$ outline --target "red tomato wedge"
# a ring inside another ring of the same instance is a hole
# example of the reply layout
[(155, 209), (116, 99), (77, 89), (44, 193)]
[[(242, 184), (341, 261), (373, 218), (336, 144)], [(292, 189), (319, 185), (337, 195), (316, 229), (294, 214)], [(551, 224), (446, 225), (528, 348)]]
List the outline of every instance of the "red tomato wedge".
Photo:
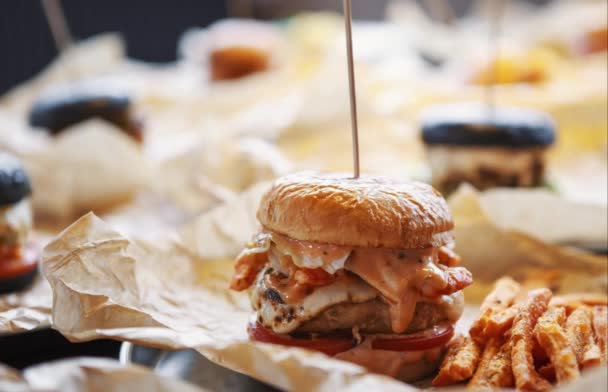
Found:
[(450, 341), (454, 334), (454, 329), (452, 325), (448, 324), (442, 324), (418, 333), (391, 337), (377, 337), (372, 342), (372, 348), (376, 350), (399, 351), (417, 351), (426, 350), (446, 344)]
[(7, 279), (17, 277), (28, 273), (37, 268), (38, 260), (38, 253), (32, 246), (25, 246), (20, 252), (16, 252), (1, 259), (0, 260), (0, 279), (2, 278)]
[(295, 338), (288, 336), (277, 334), (256, 322), (253, 322), (248, 325), (248, 334), (251, 339), (262, 342), (294, 347), (298, 347), (321, 352), (327, 355), (332, 356), (350, 349), (354, 347), (355, 343), (353, 338), (343, 336), (316, 338)]

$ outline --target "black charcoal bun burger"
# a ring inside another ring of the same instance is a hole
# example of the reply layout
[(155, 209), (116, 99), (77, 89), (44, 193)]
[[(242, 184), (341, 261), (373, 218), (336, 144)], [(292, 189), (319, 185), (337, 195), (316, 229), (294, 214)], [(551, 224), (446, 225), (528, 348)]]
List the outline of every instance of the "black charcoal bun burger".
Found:
[(462, 289), (472, 283), (470, 271), (458, 266), (459, 259), (451, 250), (453, 221), (444, 198), (430, 186), (422, 183), (404, 183), (373, 177), (354, 179), (338, 174), (294, 174), (277, 180), (261, 201), (257, 215), (262, 230), (237, 259), (231, 288), (238, 291), (248, 290), (254, 314), (248, 330), (252, 340), (313, 350), (364, 366), (370, 370), (406, 381), (420, 380), (435, 371), (445, 346), (454, 333), (453, 325), (460, 318), (464, 305)]
[(16, 157), (0, 151), (0, 294), (12, 292), (25, 288), (30, 284), (37, 274), (38, 258), (37, 252), (27, 241), (32, 225), (32, 212), (29, 197), (31, 193), (30, 181), (20, 161)]
[(467, 182), (481, 190), (497, 187), (537, 187), (545, 184), (545, 164), (546, 152), (555, 141), (555, 124), (549, 116), (539, 111), (514, 108), (492, 108), (480, 105), (465, 104), (436, 105), (426, 110), (421, 117), (421, 131), (423, 141), (426, 145), (432, 173), (432, 184), (444, 194), (452, 193), (462, 182)]
[(132, 112), (132, 103), (129, 95), (119, 90), (108, 89), (101, 86), (97, 83), (84, 83), (62, 86), (49, 91), (43, 94), (35, 101), (30, 110), (29, 117), (30, 125), (39, 129), (43, 129), (54, 135), (59, 133), (68, 128), (81, 122), (94, 118), (99, 118), (111, 123), (123, 131), (137, 142), (142, 142), (143, 138), (142, 124), (134, 116)]

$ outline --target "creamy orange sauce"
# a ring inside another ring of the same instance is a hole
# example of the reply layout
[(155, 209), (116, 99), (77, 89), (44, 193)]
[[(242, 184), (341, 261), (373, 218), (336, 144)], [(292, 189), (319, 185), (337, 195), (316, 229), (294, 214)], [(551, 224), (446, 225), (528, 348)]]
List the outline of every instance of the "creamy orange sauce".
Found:
[(444, 289), (448, 284), (442, 270), (434, 263), (437, 256), (437, 249), (403, 250), (373, 249), (358, 249), (353, 252), (345, 265), (345, 269), (351, 271), (359, 276), (370, 285), (378, 290), (389, 304), (392, 330), (396, 333), (404, 332), (414, 317), (415, 307), (420, 298), (421, 289), (428, 287), (438, 289)]
[[(450, 308), (457, 307), (450, 295), (459, 291), (472, 282), (470, 272), (460, 267), (454, 267), (459, 261), (457, 256), (448, 250), (437, 248), (402, 250), (379, 248), (363, 248), (299, 241), (277, 233), (265, 231), (260, 233), (238, 259), (232, 288), (241, 290), (250, 286), (258, 273), (265, 273), (261, 278), (265, 287), (276, 291), (285, 305), (303, 307), (308, 298), (318, 290), (334, 283), (342, 283), (368, 286), (371, 291), (382, 296), (389, 306), (391, 321), (391, 328), (394, 333), (402, 333), (408, 328), (415, 315), (416, 303), (421, 302), (436, 302)], [(321, 312), (327, 306), (317, 306)], [(265, 272), (260, 272), (265, 264), (267, 268)], [(352, 300), (344, 297), (341, 301)], [(331, 304), (339, 303), (332, 299)]]

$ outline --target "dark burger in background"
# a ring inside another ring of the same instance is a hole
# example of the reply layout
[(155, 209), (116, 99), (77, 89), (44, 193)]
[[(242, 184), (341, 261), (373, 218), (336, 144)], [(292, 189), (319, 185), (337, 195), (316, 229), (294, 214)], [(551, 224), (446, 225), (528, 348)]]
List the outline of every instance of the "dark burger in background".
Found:
[(29, 115), (29, 122), (31, 126), (48, 131), (51, 135), (55, 135), (70, 127), (87, 120), (94, 118), (98, 118), (113, 124), (139, 143), (143, 142), (143, 126), (133, 113), (132, 103), (129, 95), (116, 88), (107, 86), (98, 81), (80, 82), (56, 87), (42, 94), (32, 105)]
[(364, 366), (371, 371), (410, 381), (422, 379), (436, 369), (445, 345), (453, 335), (455, 322), (460, 318), (464, 304), (462, 290), (473, 282), (470, 272), (458, 266), (459, 258), (451, 251), (453, 222), (444, 198), (430, 186), (422, 183), (403, 183), (372, 177), (354, 179), (338, 175), (294, 174), (277, 180), (261, 201), (257, 216), (262, 227), (258, 235), (237, 258), (231, 288), (238, 291), (248, 290), (255, 315), (248, 328), (250, 337), (257, 341), (310, 349)]
[(32, 225), (32, 211), (29, 200), (31, 189), (28, 177), (20, 161), (13, 156), (6, 153), (0, 152), (0, 294), (21, 290), (29, 285), (37, 275), (38, 253), (34, 247), (28, 243), (28, 238)]
[(433, 186), (447, 196), (457, 189), (461, 183), (469, 183), (479, 190), (484, 190), (496, 187), (522, 187), (527, 188), (544, 186), (547, 150), (555, 143), (555, 125), (551, 118), (544, 113), (527, 109), (498, 107), (494, 108), (483, 105), (465, 104), (447, 104), (430, 107), (421, 115), (421, 132), (431, 166)]

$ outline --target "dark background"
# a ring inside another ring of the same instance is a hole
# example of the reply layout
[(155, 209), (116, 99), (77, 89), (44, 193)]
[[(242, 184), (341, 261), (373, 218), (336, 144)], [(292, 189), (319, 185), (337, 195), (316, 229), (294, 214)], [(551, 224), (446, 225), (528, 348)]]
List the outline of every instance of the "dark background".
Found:
[[(62, 4), (72, 35), (76, 38), (85, 38), (103, 32), (121, 32), (125, 38), (129, 56), (152, 62), (167, 62), (175, 59), (177, 41), (182, 32), (189, 27), (206, 25), (228, 15), (247, 15), (262, 18), (287, 16), (297, 10), (312, 9), (329, 9), (341, 11), (342, 0), (233, 0), (229, 1), (219, 0), (63, 0)], [(56, 56), (56, 50), (39, 0), (3, 0), (0, 11), (0, 95), (13, 86), (36, 74)], [(354, 17), (376, 19), (383, 17), (383, 10), (387, 0), (354, 0), (353, 5)], [(462, 10), (466, 9), (471, 0), (450, 0), (455, 8)], [(531, 0), (537, 3), (548, 0)]]

